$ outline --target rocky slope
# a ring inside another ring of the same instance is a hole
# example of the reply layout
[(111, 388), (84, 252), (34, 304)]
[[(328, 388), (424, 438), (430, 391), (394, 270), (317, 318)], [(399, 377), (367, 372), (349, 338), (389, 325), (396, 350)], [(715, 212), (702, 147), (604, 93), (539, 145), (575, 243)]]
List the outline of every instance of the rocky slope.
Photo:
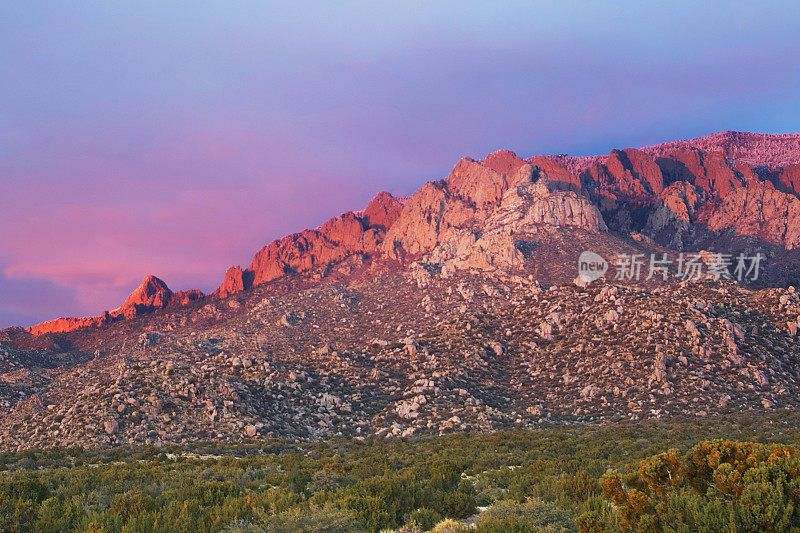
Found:
[[(730, 411), (796, 409), (800, 374), (800, 299), (792, 286), (800, 277), (800, 227), (794, 163), (776, 167), (793, 159), (795, 137), (768, 137), (746, 157), (743, 146), (751, 146), (759, 137), (722, 134), (699, 140), (642, 149), (615, 150), (578, 166), (563, 157), (538, 156), (527, 160), (501, 150), (480, 161), (464, 157), (444, 180), (427, 183), (407, 199), (380, 192), (363, 211), (342, 214), (319, 227), (276, 240), (257, 252), (248, 268), (230, 267), (215, 293), (172, 292), (162, 280), (149, 275), (120, 307), (96, 317), (59, 319), (29, 329), (0, 330), (0, 448), (9, 449), (72, 444), (183, 443), (198, 439), (321, 438), (337, 435), (390, 436), (677, 416), (709, 416)], [(682, 282), (674, 269), (635, 279), (611, 264), (603, 281), (576, 280), (578, 258), (587, 249), (608, 258), (696, 252), (710, 273), (715, 252), (765, 255), (759, 278), (742, 284), (712, 278)]]
[(418, 265), (407, 271), (377, 275), (359, 283), (306, 285), (294, 274), (228, 298), (160, 311), (122, 322), (76, 331), (61, 337), (62, 346), (45, 350), (22, 349), (5, 341), (0, 368), (0, 447), (7, 449), (54, 446), (141, 443), (158, 444), (279, 437), (314, 439), (340, 435), (388, 437), (575, 423), (591, 423), (671, 416), (705, 416), (747, 410), (797, 409), (800, 350), (797, 339), (800, 299), (793, 289), (748, 290), (729, 282), (691, 282), (648, 288), (599, 282), (583, 287), (570, 284), (545, 288), (526, 277), (458, 272), (446, 276)]

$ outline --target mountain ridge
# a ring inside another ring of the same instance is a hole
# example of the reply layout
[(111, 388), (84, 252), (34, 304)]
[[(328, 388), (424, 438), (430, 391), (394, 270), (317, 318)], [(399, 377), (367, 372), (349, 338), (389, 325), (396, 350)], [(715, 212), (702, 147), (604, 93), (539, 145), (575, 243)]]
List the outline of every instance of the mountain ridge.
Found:
[[(761, 134), (727, 131), (687, 140), (673, 141), (636, 149), (612, 150), (609, 155), (583, 157), (539, 155), (523, 159), (506, 150), (498, 150), (482, 160), (462, 158), (445, 181), (427, 183), (408, 199), (398, 199), (386, 192), (378, 193), (362, 211), (344, 213), (319, 226), (277, 239), (257, 252), (248, 268), (229, 267), (219, 287), (209, 296), (195, 290), (174, 293), (156, 277), (149, 275), (120, 308), (94, 317), (64, 317), (40, 323), (27, 329), (35, 334), (68, 332), (81, 327), (92, 327), (204, 298), (223, 298), (290, 273), (303, 274), (321, 266), (335, 264), (351, 257), (388, 259), (407, 264), (418, 255), (430, 252), (444, 239), (458, 240), (460, 248), (446, 252), (476, 257), (450, 262), (464, 268), (493, 266), (482, 251), (470, 252), (467, 248), (485, 249), (505, 245), (503, 253), (519, 263), (519, 254), (510, 249), (509, 240), (495, 234), (494, 241), (470, 242), (475, 220), (489, 220), (491, 210), (499, 208), (507, 191), (544, 177), (549, 185), (539, 189), (538, 204), (534, 206), (536, 223), (585, 226), (594, 231), (603, 228), (623, 233), (642, 230), (655, 236), (673, 232), (675, 236), (661, 244), (680, 250), (697, 225), (716, 232), (730, 229), (791, 249), (800, 245), (800, 202), (796, 199), (800, 184), (800, 134)], [(630, 205), (650, 206), (651, 212), (645, 224), (637, 226), (623, 220), (632, 215), (624, 210)], [(531, 187), (517, 195), (517, 207), (531, 201)], [(767, 207), (750, 215), (745, 207), (757, 203)], [(445, 212), (434, 214), (436, 202), (449, 206)], [(444, 221), (444, 228), (434, 228), (424, 220)], [(715, 211), (708, 207), (722, 197), (724, 205)], [(404, 234), (392, 226), (403, 217)], [(591, 213), (591, 205), (600, 208), (597, 215)]]

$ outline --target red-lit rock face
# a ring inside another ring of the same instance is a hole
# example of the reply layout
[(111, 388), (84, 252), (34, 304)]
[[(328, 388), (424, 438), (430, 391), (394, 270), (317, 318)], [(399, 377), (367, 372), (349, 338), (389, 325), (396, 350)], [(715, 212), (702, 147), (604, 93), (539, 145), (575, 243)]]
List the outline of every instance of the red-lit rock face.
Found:
[(163, 281), (153, 275), (148, 275), (139, 286), (131, 294), (120, 307), (110, 313), (113, 317), (121, 315), (129, 318), (145, 312), (166, 307), (172, 299), (173, 293)]
[(249, 283), (245, 284), (245, 279), (246, 277), (240, 266), (232, 266), (227, 269), (222, 283), (218, 289), (212, 294), (212, 297), (224, 298), (228, 296), (242, 291), (249, 287)]
[(755, 183), (748, 187), (741, 187), (725, 195), (721, 203), (712, 213), (708, 221), (708, 229), (717, 230), (731, 228), (735, 230), (736, 234), (757, 237), (766, 241), (782, 245), (789, 250), (800, 246), (800, 200), (794, 195), (776, 190), (770, 182), (765, 183)]
[(529, 160), (532, 164), (546, 174), (552, 183), (561, 183), (567, 185), (567, 188), (579, 189), (581, 185), (580, 181), (577, 175), (566, 168), (561, 162), (554, 158), (549, 156), (535, 156)]
[(59, 333), (71, 331), (81, 328), (95, 326), (121, 319), (129, 319), (139, 315), (172, 306), (186, 305), (192, 301), (203, 298), (203, 294), (200, 290), (181, 291), (174, 294), (163, 281), (153, 275), (147, 275), (142, 282), (128, 297), (121, 306), (114, 310), (95, 317), (79, 317), (61, 318), (41, 323), (28, 329), (32, 333), (38, 335), (46, 333)]
[(249, 268), (254, 274), (254, 284), (257, 285), (274, 279), (288, 272), (302, 273), (322, 264), (339, 261), (352, 254), (375, 251), (382, 238), (383, 231), (375, 228), (366, 228), (362, 219), (352, 213), (346, 213), (327, 222), (317, 229), (294, 234), (272, 242), (256, 254)]
[(777, 182), (789, 190), (795, 193), (800, 193), (800, 164), (793, 164), (785, 167), (781, 168), (776, 172), (777, 176)]
[(47, 333), (59, 333), (71, 331), (84, 327), (96, 326), (101, 323), (100, 317), (64, 317), (44, 322), (36, 325), (27, 330), (34, 335), (41, 335)]
[(380, 192), (372, 199), (363, 213), (362, 218), (366, 227), (379, 226), (385, 231), (389, 229), (399, 217), (403, 206), (400, 200), (397, 199), (387, 192)]
[(507, 150), (499, 150), (488, 155), (484, 161), (483, 166), (496, 172), (508, 176), (513, 176), (527, 163), (512, 152)]
[[(431, 260), (448, 262), (459, 256), (455, 264), (473, 267), (496, 262), (494, 258), (518, 259), (511, 234), (531, 230), (531, 225), (576, 227), (593, 234), (607, 231), (606, 222), (615, 231), (631, 231), (630, 224), (639, 224), (637, 230), (655, 237), (677, 235), (668, 245), (681, 242), (682, 235), (698, 224), (713, 230), (728, 230), (789, 248), (800, 247), (800, 135), (765, 135), (725, 132), (701, 138), (637, 149), (613, 150), (609, 155), (580, 158), (565, 156), (538, 156), (525, 160), (506, 150), (494, 152), (481, 161), (463, 157), (445, 180), (426, 183), (409, 198), (401, 200), (384, 191), (376, 195), (362, 212), (341, 214), (315, 229), (309, 229), (275, 240), (257, 252), (248, 268), (230, 267), (212, 297), (224, 298), (293, 272), (300, 274), (353, 257), (372, 257), (406, 261), (431, 253)], [(200, 291), (172, 292), (161, 279), (149, 275), (118, 309), (97, 317), (55, 319), (30, 328), (35, 334), (63, 332), (127, 318), (171, 306), (181, 306), (204, 297)]]

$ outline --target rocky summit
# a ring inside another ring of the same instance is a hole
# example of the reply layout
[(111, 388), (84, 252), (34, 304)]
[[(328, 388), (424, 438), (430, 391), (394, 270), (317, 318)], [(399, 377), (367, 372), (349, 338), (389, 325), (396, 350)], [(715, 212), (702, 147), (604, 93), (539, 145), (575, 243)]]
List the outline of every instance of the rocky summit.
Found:
[(199, 439), (236, 441), (277, 437), (316, 439), (339, 435), (387, 437), (634, 420), (797, 408), (800, 379), (800, 296), (795, 290), (800, 271), (800, 136), (727, 132), (591, 157), (547, 156), (521, 157), (505, 149), (479, 159), (463, 158), (443, 180), (426, 183), (406, 199), (381, 191), (362, 211), (344, 213), (321, 225), (275, 240), (256, 252), (249, 266), (228, 268), (212, 295), (193, 290), (174, 292), (156, 276), (148, 276), (121, 306), (94, 317), (60, 318), (30, 327), (0, 331), (0, 445), (5, 449), (74, 445), (187, 443)]

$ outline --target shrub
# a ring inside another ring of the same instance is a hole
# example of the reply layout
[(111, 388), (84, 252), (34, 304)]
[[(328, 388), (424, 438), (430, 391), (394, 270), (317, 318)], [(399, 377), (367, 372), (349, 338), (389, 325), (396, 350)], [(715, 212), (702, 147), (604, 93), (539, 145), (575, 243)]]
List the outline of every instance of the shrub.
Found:
[[(172, 460), (164, 449), (133, 447), (40, 450), (28, 453), (0, 452), (0, 531), (90, 531), (176, 533), (277, 531), (299, 529), (379, 531), (389, 527), (407, 533), (420, 530), (412, 524), (430, 510), (444, 517), (469, 517), (478, 501), (492, 506), (478, 519), (483, 530), (560, 530), (592, 532), (638, 529), (780, 531), (797, 527), (799, 454), (786, 445), (761, 445), (727, 441), (697, 442), (698, 436), (800, 443), (800, 414), (771, 412), (766, 416), (638, 422), (634, 425), (548, 429), (425, 438), (412, 442), (378, 439), (358, 443), (345, 439), (298, 444), (278, 440), (265, 444), (193, 443), (191, 448), (169, 448), (180, 460)], [(450, 519), (439, 524), (441, 530), (464, 531), (467, 527)], [(621, 472), (598, 480), (611, 466)], [(186, 452), (221, 456), (199, 459)]]
[(451, 463), (447, 462), (441, 462), (432, 466), (429, 480), (429, 484), (433, 489), (446, 491), (455, 487), (461, 479), (461, 470)]
[(473, 531), (459, 522), (451, 519), (446, 519), (435, 526), (431, 531), (431, 533), (465, 533)]
[(626, 530), (643, 529), (662, 530), (666, 528), (696, 530), (784, 531), (800, 527), (800, 460), (796, 449), (782, 445), (768, 445), (717, 440), (700, 443), (685, 454), (672, 450), (655, 456), (640, 463), (635, 471), (624, 477), (618, 473), (607, 475), (602, 479), (603, 495), (618, 507), (622, 526)]
[(263, 531), (267, 533), (337, 533), (364, 532), (363, 528), (354, 518), (351, 514), (329, 505), (323, 508), (313, 507), (307, 508), (297, 507), (270, 518), (263, 523)]
[(496, 532), (501, 533), (521, 533), (545, 531), (550, 532), (570, 532), (577, 531), (577, 527), (571, 514), (551, 504), (538, 500), (530, 500), (524, 503), (505, 501), (495, 504), (480, 515), (477, 525), (477, 531), (484, 533)]
[(66, 503), (55, 497), (51, 497), (43, 501), (39, 507), (35, 530), (44, 533), (56, 533), (66, 531), (71, 531), (76, 529), (83, 513), (78, 507), (70, 503)]
[(425, 508), (423, 507), (411, 513), (408, 523), (418, 526), (424, 531), (427, 531), (433, 528), (436, 524), (440, 522), (442, 518), (440, 514), (433, 509)]
[(439, 492), (434, 499), (441, 514), (446, 517), (463, 519), (471, 516), (477, 511), (477, 504), (474, 496), (460, 492)]

